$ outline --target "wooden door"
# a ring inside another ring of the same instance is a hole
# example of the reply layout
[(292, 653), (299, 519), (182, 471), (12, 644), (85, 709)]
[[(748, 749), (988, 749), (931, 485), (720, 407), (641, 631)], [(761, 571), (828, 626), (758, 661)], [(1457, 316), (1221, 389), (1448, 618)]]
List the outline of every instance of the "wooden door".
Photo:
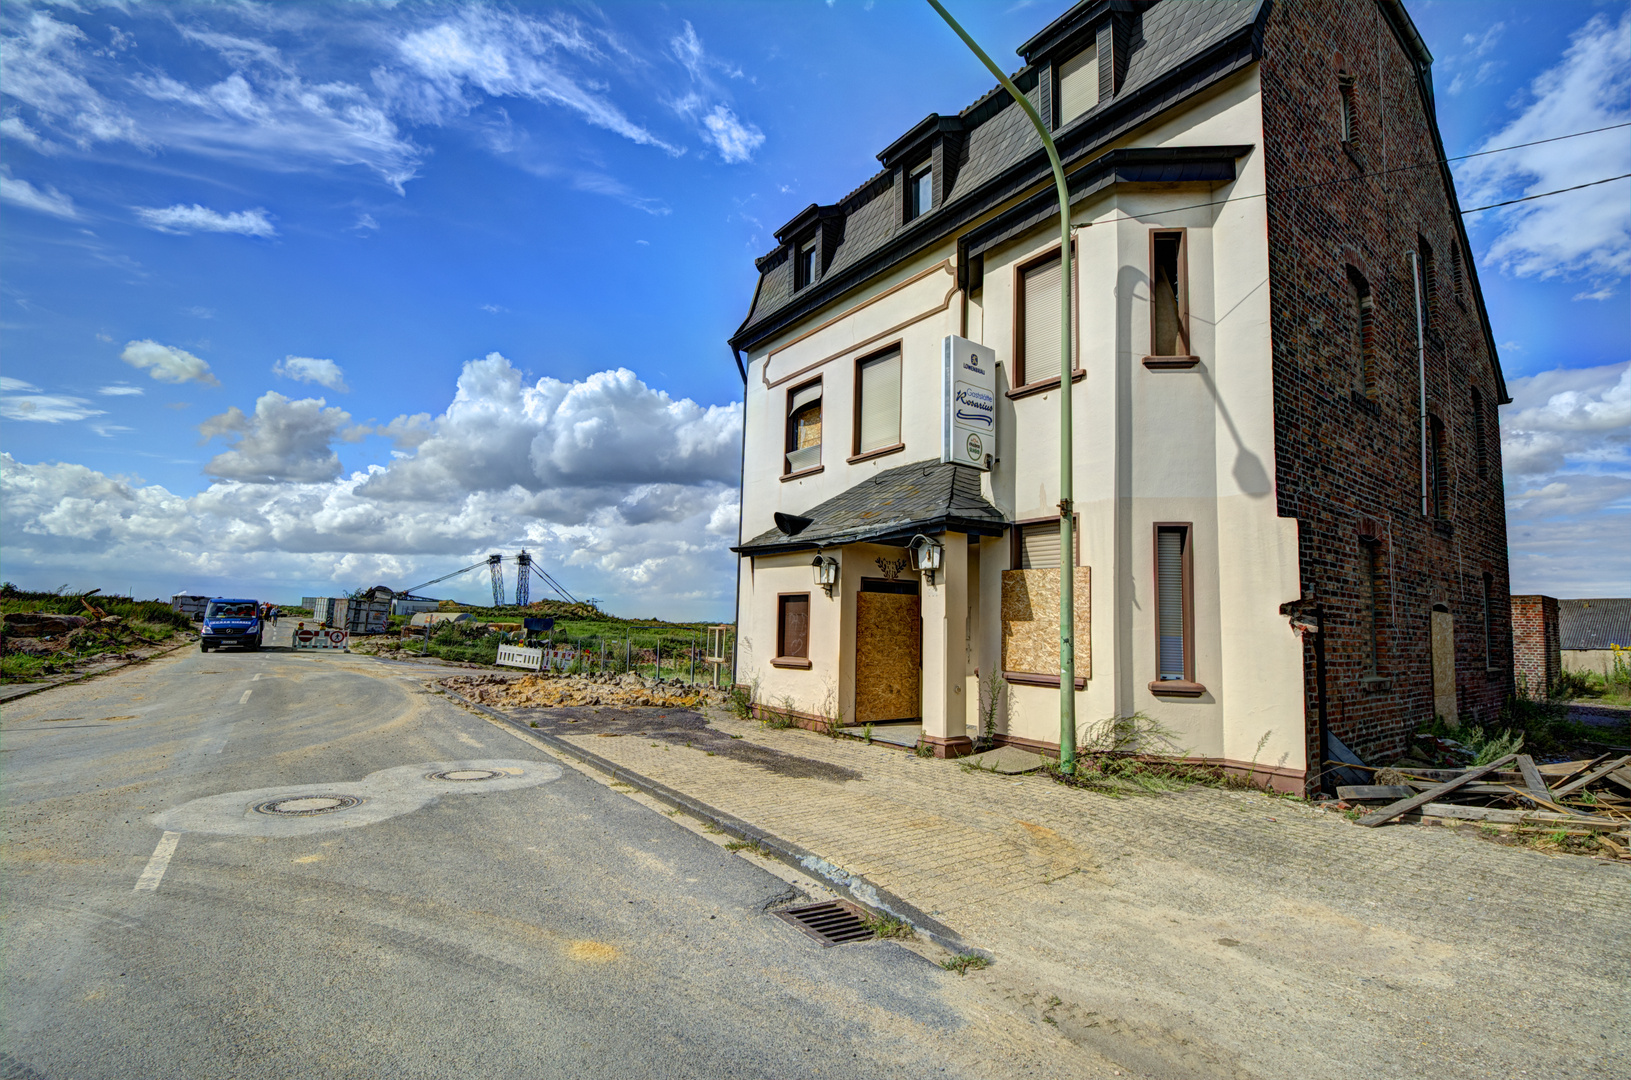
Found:
[(920, 718), (921, 648), (921, 624), (920, 599), (918, 595), (864, 591), (857, 593), (855, 724)]

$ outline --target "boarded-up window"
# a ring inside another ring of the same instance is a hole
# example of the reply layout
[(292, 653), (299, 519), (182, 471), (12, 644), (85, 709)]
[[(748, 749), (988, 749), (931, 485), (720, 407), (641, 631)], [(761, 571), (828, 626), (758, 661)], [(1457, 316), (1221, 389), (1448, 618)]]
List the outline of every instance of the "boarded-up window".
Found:
[(808, 658), (810, 596), (806, 594), (786, 594), (778, 596), (778, 657), (789, 658)]
[(794, 473), (821, 465), (822, 417), (822, 384), (819, 380), (789, 392), (785, 464), (787, 473)]
[(1447, 456), (1447, 432), (1443, 422), (1438, 416), (1429, 416), (1429, 514), (1439, 519), (1448, 519), (1450, 506), (1448, 461)]
[(1375, 676), (1380, 670), (1381, 638), (1385, 581), (1383, 555), (1380, 542), (1370, 541), (1362, 543), (1364, 582), (1362, 583), (1365, 606), (1363, 614), (1365, 652), (1367, 672)]
[(1058, 118), (1056, 126), (1063, 126), (1093, 108), (1099, 102), (1099, 78), (1096, 45), (1090, 45), (1060, 65), (1058, 77)]
[[(1002, 660), (1005, 679), (1026, 685), (1059, 685), (1059, 654), (1060, 568), (1047, 569), (1011, 569), (1002, 572)], [(1074, 569), (1074, 651), (1077, 688), (1083, 688), (1091, 673), (1091, 584), (1089, 567), (1079, 566)]]
[(1481, 579), (1481, 606), (1484, 655), (1484, 662), (1486, 669), (1493, 669), (1495, 653), (1493, 641), (1493, 622), (1492, 618), (1493, 582), (1492, 574), (1482, 574)]
[(897, 350), (888, 354), (863, 361), (859, 368), (857, 386), (859, 396), (856, 453), (864, 453), (896, 445), (900, 442), (901, 366), (901, 353)]
[(1157, 231), (1152, 234), (1151, 269), (1151, 356), (1191, 356), (1188, 338), (1185, 234), (1181, 231)]
[(1193, 681), (1193, 663), (1191, 635), (1191, 592), (1189, 544), (1190, 528), (1186, 525), (1161, 525), (1156, 527), (1156, 558), (1155, 607), (1157, 619), (1157, 681)]
[(1061, 259), (1056, 255), (1051, 258), (1021, 270), (1021, 310), (1018, 321), (1021, 328), (1020, 346), (1019, 383), (1032, 384), (1059, 377), (1061, 369)]
[(1428, 329), (1435, 329), (1438, 321), (1439, 305), (1436, 283), (1436, 269), (1434, 251), (1430, 243), (1423, 237), (1418, 236), (1419, 257), (1425, 324)]
[(1349, 267), (1347, 272), (1353, 320), (1353, 347), (1361, 392), (1373, 401), (1377, 397), (1376, 374), (1374, 308), (1372, 294), (1367, 281), (1356, 269)]
[(1338, 77), (1341, 117), (1341, 140), (1357, 150), (1359, 144), (1355, 92), (1355, 81), (1352, 75), (1344, 73)]
[(1475, 460), (1477, 475), (1481, 478), (1487, 477), (1487, 448), (1483, 397), (1478, 387), (1472, 387), (1471, 392), (1475, 448)]

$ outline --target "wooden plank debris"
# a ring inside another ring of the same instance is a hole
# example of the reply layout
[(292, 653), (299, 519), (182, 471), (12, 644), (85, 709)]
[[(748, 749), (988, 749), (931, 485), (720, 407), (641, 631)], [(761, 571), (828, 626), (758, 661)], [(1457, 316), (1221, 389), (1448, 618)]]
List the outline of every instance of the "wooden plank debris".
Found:
[(1555, 783), (1559, 786), (1565, 785), (1586, 774), (1614, 756), (1612, 752), (1606, 752), (1589, 761), (1573, 763), (1579, 767), (1569, 772)]
[(1404, 785), (1341, 785), (1336, 788), (1337, 799), (1348, 801), (1390, 801), (1408, 797), (1414, 794), (1414, 789)]
[(1553, 789), (1552, 794), (1554, 798), (1561, 798), (1613, 772), (1631, 762), (1631, 755), (1625, 755), (1611, 762), (1600, 766), (1578, 779)]
[(1539, 773), (1531, 756), (1526, 754), (1519, 754), (1516, 760), (1526, 788), (1532, 794), (1543, 800), (1550, 800), (1550, 791)]
[(1607, 775), (1607, 779), (1631, 791), (1631, 769), (1623, 768)]
[(1615, 832), (1626, 827), (1626, 820), (1536, 811), (1526, 811), (1443, 803), (1431, 803), (1422, 807), (1419, 812), (1422, 817), (1429, 817), (1521, 825), (1525, 824), (1567, 827), (1596, 831)]
[(1430, 802), (1510, 763), (1516, 758), (1517, 754), (1508, 754), (1494, 762), (1470, 770), (1458, 777), (1427, 791), (1391, 804), (1358, 819), (1358, 824), (1369, 827), (1381, 825)]

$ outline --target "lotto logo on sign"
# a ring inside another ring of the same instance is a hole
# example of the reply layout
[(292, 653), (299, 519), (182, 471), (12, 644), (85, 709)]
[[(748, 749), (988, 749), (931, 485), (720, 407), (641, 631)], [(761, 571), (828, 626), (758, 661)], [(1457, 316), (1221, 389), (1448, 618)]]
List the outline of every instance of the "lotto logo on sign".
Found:
[(346, 649), (350, 632), (344, 630), (301, 627), (294, 632), (292, 643), (294, 649)]

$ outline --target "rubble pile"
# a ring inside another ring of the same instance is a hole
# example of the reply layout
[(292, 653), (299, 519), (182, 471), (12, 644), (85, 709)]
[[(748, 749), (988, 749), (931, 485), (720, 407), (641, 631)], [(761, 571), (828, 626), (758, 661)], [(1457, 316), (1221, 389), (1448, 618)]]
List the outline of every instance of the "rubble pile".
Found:
[(47, 613), (6, 613), (0, 626), (0, 651), (7, 655), (22, 655), (49, 660), (42, 673), (58, 670), (66, 671), (86, 662), (136, 658), (141, 647), (165, 644), (137, 632), (119, 615), (106, 615), (99, 618)]
[(1511, 753), (1482, 765), (1443, 769), (1398, 766), (1378, 769), (1343, 762), (1342, 771), (1370, 772), (1373, 783), (1338, 785), (1336, 807), (1363, 813), (1356, 819), (1360, 825), (1380, 825), (1407, 815), (1512, 827), (1537, 827), (1559, 835), (1578, 834), (1619, 859), (1631, 860), (1631, 756), (1626, 747), (1614, 747), (1592, 759), (1537, 764), (1529, 754)]
[(708, 705), (724, 705), (723, 693), (711, 688), (690, 684), (677, 679), (657, 680), (626, 673), (619, 675), (530, 674), (518, 678), (501, 675), (460, 676), (442, 680), (442, 684), (469, 699), (496, 708), (544, 708), (601, 706), (622, 707), (662, 707), (699, 708)]

